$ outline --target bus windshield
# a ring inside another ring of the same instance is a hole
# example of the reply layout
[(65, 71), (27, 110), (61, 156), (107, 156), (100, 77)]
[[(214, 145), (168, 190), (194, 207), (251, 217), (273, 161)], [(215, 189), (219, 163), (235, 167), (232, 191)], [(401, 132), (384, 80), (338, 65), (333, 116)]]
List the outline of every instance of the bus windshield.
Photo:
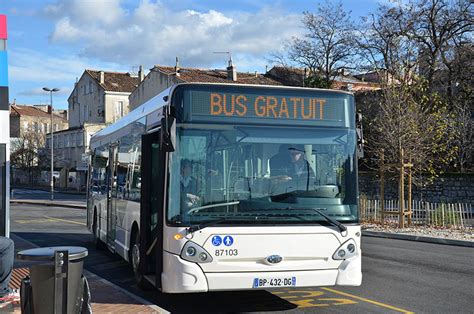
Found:
[(346, 128), (322, 128), (270, 126), (183, 124), (177, 127), (177, 150), (170, 155), (169, 205), (167, 215), (168, 224), (185, 226), (214, 221), (224, 221), (237, 224), (267, 224), (323, 223), (328, 220), (318, 214), (318, 210), (329, 216), (342, 222), (358, 222), (357, 203), (357, 166), (355, 153), (356, 149), (354, 130)]

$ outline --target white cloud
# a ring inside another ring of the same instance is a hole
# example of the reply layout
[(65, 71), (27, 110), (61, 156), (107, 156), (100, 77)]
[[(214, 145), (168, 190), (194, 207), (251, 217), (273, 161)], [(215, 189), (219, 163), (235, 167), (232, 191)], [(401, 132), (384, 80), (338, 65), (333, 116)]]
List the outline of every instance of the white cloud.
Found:
[[(254, 59), (259, 62), (270, 52), (280, 49), (286, 40), (301, 32), (300, 23), (301, 16), (284, 14), (276, 9), (265, 8), (255, 13), (234, 12), (225, 14), (214, 10), (203, 12), (188, 10), (173, 12), (159, 2), (143, 0), (135, 7), (129, 10), (122, 7), (119, 0), (97, 1), (62, 0), (45, 8), (45, 13), (56, 21), (55, 28), (50, 37), (51, 41), (57, 44), (69, 44), (80, 45), (80, 56), (87, 58), (95, 58), (104, 61), (128, 65), (143, 64), (149, 66), (153, 64), (173, 64), (175, 57), (179, 56), (183, 66), (197, 66), (201, 67), (223, 65), (220, 61), (216, 63), (215, 51), (231, 51), (235, 59)], [(254, 66), (261, 67), (262, 63)]]
[(25, 49), (13, 49), (9, 51), (9, 79), (13, 82), (38, 82), (38, 85), (54, 83), (59, 83), (64, 84), (65, 80), (73, 83), (75, 78), (81, 75), (86, 68), (106, 69), (121, 70), (125, 70), (120, 65), (107, 63), (102, 63), (85, 58), (80, 58), (71, 55), (59, 56), (45, 53), (41, 53), (35, 50)]

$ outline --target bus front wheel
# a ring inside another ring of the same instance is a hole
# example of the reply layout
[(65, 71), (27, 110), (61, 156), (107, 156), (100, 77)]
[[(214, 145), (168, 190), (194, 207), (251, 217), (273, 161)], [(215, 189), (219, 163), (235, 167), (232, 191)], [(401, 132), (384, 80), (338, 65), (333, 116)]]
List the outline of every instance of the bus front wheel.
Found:
[(148, 290), (152, 288), (141, 272), (140, 269), (140, 236), (138, 231), (136, 231), (132, 234), (129, 252), (129, 261), (131, 265), (137, 285), (140, 289)]

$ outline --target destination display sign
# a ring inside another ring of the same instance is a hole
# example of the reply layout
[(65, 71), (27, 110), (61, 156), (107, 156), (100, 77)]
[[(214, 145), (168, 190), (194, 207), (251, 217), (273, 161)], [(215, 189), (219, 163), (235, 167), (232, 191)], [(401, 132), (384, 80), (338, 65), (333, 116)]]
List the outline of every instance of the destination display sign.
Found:
[(184, 103), (189, 105), (188, 117), (191, 121), (220, 120), (224, 122), (247, 123), (294, 124), (321, 125), (346, 127), (350, 126), (348, 112), (353, 112), (352, 104), (349, 100), (350, 96), (345, 94), (317, 93), (310, 94), (306, 92), (299, 95), (293, 89), (290, 94), (288, 91), (268, 89), (249, 89), (244, 92), (187, 90), (183, 94)]

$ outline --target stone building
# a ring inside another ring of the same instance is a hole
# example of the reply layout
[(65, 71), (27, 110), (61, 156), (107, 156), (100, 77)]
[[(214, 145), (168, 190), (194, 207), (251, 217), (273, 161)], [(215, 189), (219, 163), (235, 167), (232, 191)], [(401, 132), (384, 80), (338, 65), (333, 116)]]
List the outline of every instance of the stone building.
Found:
[[(50, 132), (51, 128), (51, 115), (50, 106), (47, 106), (46, 111), (44, 109), (37, 106), (23, 105), (18, 105), (12, 104), (10, 107), (10, 138), (19, 138), (24, 132), (28, 130), (45, 134)], [(53, 112), (53, 130), (57, 131), (69, 128), (68, 127), (68, 123), (66, 119), (59, 115)]]
[(129, 112), (129, 96), (139, 83), (139, 77), (129, 73), (98, 71), (86, 69), (79, 80), (75, 84), (74, 88), (68, 99), (68, 111), (69, 129), (54, 133), (54, 138), (55, 166), (61, 168), (60, 179), (60, 186), (85, 190), (87, 173), (87, 153), (91, 136), (109, 124), (114, 123)]
[[(37, 182), (39, 175), (37, 172), (42, 169), (37, 168), (45, 165), (40, 165), (40, 152), (44, 147), (44, 143), (47, 133), (51, 131), (51, 106), (35, 106), (10, 104), (10, 137), (11, 153), (13, 157), (11, 179), (16, 184), (48, 183), (46, 182)], [(53, 112), (53, 130), (58, 131), (69, 128), (67, 120)], [(34, 170), (28, 168), (35, 168)]]

